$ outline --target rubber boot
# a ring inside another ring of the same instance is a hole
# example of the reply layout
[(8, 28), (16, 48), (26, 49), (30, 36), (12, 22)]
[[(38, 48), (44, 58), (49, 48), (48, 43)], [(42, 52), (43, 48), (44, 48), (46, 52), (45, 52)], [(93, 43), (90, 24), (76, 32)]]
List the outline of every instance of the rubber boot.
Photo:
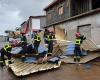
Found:
[(22, 56), (22, 61), (23, 63), (26, 59), (25, 56)]
[(74, 62), (76, 62), (76, 56), (74, 56)]
[(8, 64), (12, 64), (12, 62), (10, 61), (8, 61)]
[(80, 56), (78, 56), (77, 59), (78, 62), (80, 62)]

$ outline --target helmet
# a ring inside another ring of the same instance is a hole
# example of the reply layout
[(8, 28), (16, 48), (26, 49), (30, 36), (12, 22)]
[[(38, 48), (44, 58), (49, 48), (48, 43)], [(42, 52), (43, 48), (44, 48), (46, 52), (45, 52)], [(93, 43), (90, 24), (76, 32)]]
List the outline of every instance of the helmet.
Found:
[(81, 33), (80, 32), (76, 32), (75, 35), (76, 37), (80, 37), (81, 35)]

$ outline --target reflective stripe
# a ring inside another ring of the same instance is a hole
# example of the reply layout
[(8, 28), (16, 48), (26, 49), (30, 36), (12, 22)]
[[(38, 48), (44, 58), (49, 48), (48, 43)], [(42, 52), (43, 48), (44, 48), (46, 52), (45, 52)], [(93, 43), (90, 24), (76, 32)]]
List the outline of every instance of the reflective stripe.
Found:
[(4, 62), (2, 61), (0, 61), (0, 62)]
[[(33, 40), (40, 41), (41, 41), (41, 40), (40, 36), (37, 36), (37, 38)], [(40, 39), (39, 40), (39, 38), (40, 38)]]
[(50, 41), (54, 38), (53, 37), (52, 35), (50, 39), (50, 35), (47, 35), (47, 40)]
[(81, 39), (77, 39), (75, 40), (75, 44), (76, 44), (80, 45), (81, 43)]
[(11, 45), (5, 45), (4, 50), (8, 52), (11, 52), (6, 50), (9, 48), (12, 48)]

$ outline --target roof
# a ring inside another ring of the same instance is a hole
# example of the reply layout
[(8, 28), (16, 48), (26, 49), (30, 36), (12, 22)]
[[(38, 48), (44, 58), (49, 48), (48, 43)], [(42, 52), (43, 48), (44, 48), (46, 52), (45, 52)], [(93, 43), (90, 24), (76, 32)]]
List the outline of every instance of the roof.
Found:
[(45, 15), (40, 15), (38, 16), (30, 16), (29, 19), (32, 18), (42, 18), (47, 16)]
[(57, 4), (61, 1), (65, 1), (63, 0), (55, 0), (43, 9), (46, 11), (49, 7), (50, 8)]

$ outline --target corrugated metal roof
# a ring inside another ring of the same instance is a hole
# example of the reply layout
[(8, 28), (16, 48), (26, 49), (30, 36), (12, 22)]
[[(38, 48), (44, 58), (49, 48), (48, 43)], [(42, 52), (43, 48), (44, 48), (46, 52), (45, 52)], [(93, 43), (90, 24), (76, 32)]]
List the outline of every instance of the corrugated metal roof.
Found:
[[(100, 54), (98, 53), (90, 53), (92, 54), (87, 54), (89, 55), (82, 57), (84, 58), (81, 58), (79, 63), (86, 63), (96, 58), (100, 57)], [(72, 57), (66, 57), (61, 60), (61, 61), (65, 63), (76, 63), (78, 62), (74, 62), (74, 58)]]
[(11, 69), (14, 73), (16, 76), (22, 76), (29, 75), (29, 74), (41, 71), (49, 70), (55, 68), (59, 68), (61, 63), (61, 62), (60, 60), (58, 64), (48, 63), (40, 64), (36, 64), (32, 63), (34, 64), (30, 63), (32, 64), (28, 63), (26, 63), (19, 61), (21, 60), (15, 59), (14, 58), (14, 63), (10, 65), (9, 64), (9, 68), (11, 68)]
[(100, 50), (99, 46), (98, 48), (97, 46), (92, 40), (88, 39), (84, 41), (83, 42), (81, 46), (84, 50), (95, 51), (93, 50), (98, 50), (99, 49)]

